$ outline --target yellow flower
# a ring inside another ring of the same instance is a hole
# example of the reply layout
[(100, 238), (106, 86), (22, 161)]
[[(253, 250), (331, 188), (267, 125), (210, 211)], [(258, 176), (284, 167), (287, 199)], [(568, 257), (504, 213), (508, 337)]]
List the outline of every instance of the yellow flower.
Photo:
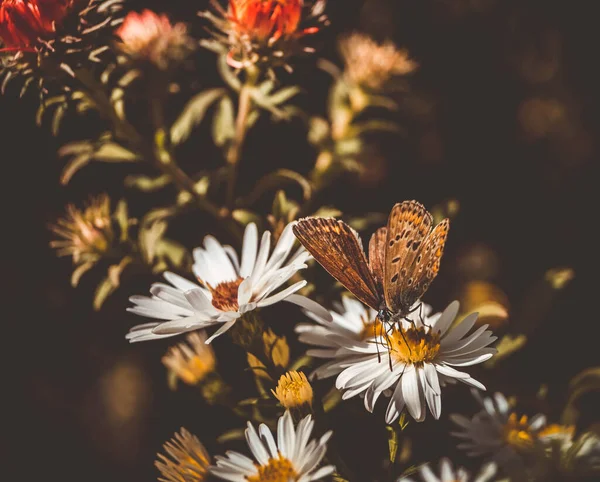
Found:
[(187, 343), (183, 342), (171, 347), (167, 354), (162, 359), (163, 364), (168, 368), (184, 382), (190, 385), (195, 385), (202, 381), (208, 374), (214, 371), (216, 364), (216, 359), (213, 350), (210, 345), (205, 344), (206, 336), (205, 332), (193, 332), (187, 336)]
[(163, 477), (158, 479), (163, 482), (201, 482), (207, 477), (210, 460), (208, 453), (197, 437), (191, 434), (186, 429), (181, 428), (180, 432), (175, 434), (173, 438), (163, 446), (167, 455), (158, 454), (158, 460), (154, 463)]
[(301, 372), (294, 371), (290, 371), (280, 377), (277, 387), (272, 392), (284, 408), (288, 409), (295, 408), (305, 405), (312, 406), (313, 394), (313, 390), (305, 374)]

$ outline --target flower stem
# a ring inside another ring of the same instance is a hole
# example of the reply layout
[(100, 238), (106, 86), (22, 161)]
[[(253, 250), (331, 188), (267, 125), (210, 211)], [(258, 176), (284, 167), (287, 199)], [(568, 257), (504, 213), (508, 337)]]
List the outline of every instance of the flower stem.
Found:
[(233, 209), (235, 202), (235, 188), (237, 180), (238, 170), (239, 163), (248, 128), (248, 118), (253, 106), (251, 94), (258, 79), (258, 70), (254, 66), (248, 68), (246, 72), (246, 80), (240, 91), (238, 110), (235, 123), (235, 134), (226, 155), (226, 159), (228, 166), (228, 180), (227, 187), (226, 204), (229, 209)]

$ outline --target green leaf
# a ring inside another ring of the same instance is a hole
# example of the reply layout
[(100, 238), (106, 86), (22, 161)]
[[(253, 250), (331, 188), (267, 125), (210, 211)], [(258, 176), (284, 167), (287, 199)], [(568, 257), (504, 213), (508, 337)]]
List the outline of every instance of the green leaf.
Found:
[(152, 177), (141, 175), (131, 175), (126, 177), (124, 182), (126, 186), (137, 189), (144, 192), (154, 192), (159, 190), (165, 187), (171, 183), (171, 177), (165, 174), (157, 177)]
[(328, 122), (324, 118), (318, 117), (311, 117), (309, 121), (308, 140), (309, 143), (315, 146), (321, 145), (331, 140), (330, 137), (330, 127)]
[(275, 93), (267, 97), (271, 104), (275, 106), (280, 105), (284, 103), (302, 91), (298, 86), (289, 86), (291, 87), (286, 87), (279, 90)]
[(54, 136), (57, 136), (59, 132), (61, 122), (63, 118), (66, 111), (65, 105), (59, 105), (55, 110), (52, 120), (51, 131)]
[(113, 215), (119, 226), (120, 230), (120, 241), (122, 242), (127, 241), (129, 234), (129, 227), (131, 222), (128, 216), (128, 209), (126, 200), (122, 199), (117, 203), (117, 206)]
[(232, 441), (241, 440), (245, 439), (245, 429), (238, 428), (240, 429), (233, 429), (228, 431), (217, 437), (217, 442), (221, 444)]
[(138, 155), (122, 146), (114, 142), (103, 142), (93, 154), (93, 159), (98, 161), (107, 162), (134, 162), (139, 159)]
[(187, 103), (182, 112), (171, 128), (170, 135), (172, 144), (178, 144), (186, 140), (189, 136), (194, 126), (200, 123), (210, 106), (225, 93), (224, 89), (220, 88), (215, 88), (200, 93), (196, 95)]
[(389, 459), (392, 464), (395, 463), (396, 458), (398, 450), (398, 435), (394, 427), (387, 425), (386, 429), (388, 433), (388, 441)]
[(232, 69), (229, 65), (227, 61), (227, 53), (219, 56), (217, 63), (217, 67), (220, 74), (223, 79), (230, 88), (237, 92), (241, 90), (242, 86), (241, 82), (237, 76), (234, 73)]
[(78, 266), (73, 272), (71, 278), (71, 284), (74, 288), (78, 285), (81, 278), (83, 274), (90, 270), (95, 264), (95, 262), (87, 262)]
[(233, 103), (229, 96), (223, 96), (218, 105), (213, 121), (212, 132), (215, 145), (221, 147), (231, 140), (235, 137), (235, 116)]
[(86, 165), (91, 161), (91, 153), (83, 153), (73, 157), (68, 161), (61, 174), (60, 182), (64, 185), (68, 184), (73, 175), (79, 170)]
[(260, 216), (253, 212), (248, 210), (242, 209), (235, 209), (231, 214), (234, 219), (244, 226), (252, 222), (260, 224), (261, 220)]
[(376, 120), (369, 120), (360, 123), (356, 123), (352, 124), (348, 131), (347, 136), (352, 137), (359, 136), (371, 132), (389, 132), (394, 133), (403, 132), (399, 125), (395, 123), (390, 121)]

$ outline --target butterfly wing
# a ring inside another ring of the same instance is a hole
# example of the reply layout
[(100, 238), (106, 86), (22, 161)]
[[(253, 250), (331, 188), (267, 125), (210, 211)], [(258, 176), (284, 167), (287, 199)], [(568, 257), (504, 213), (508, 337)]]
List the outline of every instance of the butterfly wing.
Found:
[(360, 239), (357, 233), (344, 222), (331, 218), (302, 218), (293, 228), (293, 232), (301, 243), (321, 265), (328, 272), (362, 302), (374, 309), (379, 309), (380, 299), (375, 280), (369, 268)]
[(408, 267), (407, 278), (414, 280), (401, 295), (403, 305), (409, 308), (425, 293), (439, 272), (441, 258), (443, 253), (449, 230), (449, 220), (445, 219), (436, 226), (427, 237), (412, 264)]
[(412, 304), (406, 306), (407, 293), (412, 293), (417, 280), (409, 275), (409, 271), (418, 257), (430, 232), (433, 221), (431, 214), (425, 209), (423, 205), (415, 201), (405, 201), (395, 205), (390, 213), (388, 220), (385, 251), (384, 274), (384, 280), (383, 285), (386, 304), (392, 312), (405, 312)]
[(387, 232), (387, 227), (381, 227), (371, 237), (369, 244), (369, 267), (375, 281), (378, 293), (380, 293), (380, 298), (383, 298), (383, 281), (384, 273), (385, 251)]

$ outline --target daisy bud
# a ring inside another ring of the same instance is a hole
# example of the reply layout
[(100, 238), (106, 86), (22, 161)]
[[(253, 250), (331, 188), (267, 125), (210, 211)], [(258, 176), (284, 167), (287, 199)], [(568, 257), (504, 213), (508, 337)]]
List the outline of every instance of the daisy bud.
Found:
[(155, 465), (162, 475), (161, 482), (200, 482), (208, 479), (208, 468), (210, 464), (210, 459), (206, 450), (197, 437), (188, 432), (186, 429), (182, 428), (179, 433), (176, 433), (172, 439), (163, 446), (167, 455), (159, 454)]
[(183, 342), (171, 347), (167, 354), (162, 359), (163, 364), (175, 375), (185, 383), (189, 385), (195, 385), (203, 381), (209, 374), (215, 370), (216, 364), (216, 360), (213, 349), (205, 343), (207, 335), (203, 332), (193, 332), (187, 336), (187, 343)]
[(272, 392), (284, 408), (289, 409), (299, 408), (303, 406), (312, 406), (313, 394), (313, 390), (305, 374), (294, 370), (286, 373), (280, 377), (277, 387)]

